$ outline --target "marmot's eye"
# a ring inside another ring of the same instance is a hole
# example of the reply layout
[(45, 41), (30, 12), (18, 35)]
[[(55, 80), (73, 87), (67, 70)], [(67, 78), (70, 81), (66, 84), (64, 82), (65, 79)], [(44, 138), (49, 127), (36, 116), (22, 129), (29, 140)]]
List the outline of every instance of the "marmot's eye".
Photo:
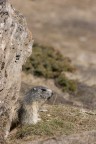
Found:
[(46, 91), (47, 90), (43, 88), (42, 91)]

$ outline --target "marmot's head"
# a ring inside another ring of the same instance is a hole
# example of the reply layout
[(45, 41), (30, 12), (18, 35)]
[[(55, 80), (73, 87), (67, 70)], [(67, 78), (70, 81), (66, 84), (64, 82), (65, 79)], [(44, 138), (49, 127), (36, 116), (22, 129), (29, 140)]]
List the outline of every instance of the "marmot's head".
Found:
[(32, 104), (32, 102), (37, 101), (41, 103), (45, 102), (46, 100), (50, 99), (53, 94), (53, 91), (43, 86), (38, 86), (34, 87), (26, 93), (25, 97), (24, 98), (24, 103), (30, 105), (28, 104)]

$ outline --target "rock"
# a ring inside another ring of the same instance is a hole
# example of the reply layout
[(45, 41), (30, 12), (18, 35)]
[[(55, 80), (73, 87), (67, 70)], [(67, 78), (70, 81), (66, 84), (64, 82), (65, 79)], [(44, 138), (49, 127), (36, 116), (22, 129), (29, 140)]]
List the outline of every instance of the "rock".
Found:
[(1, 140), (3, 144), (4, 143), (3, 141), (5, 133), (7, 135), (11, 125), (12, 121), (14, 118), (16, 109), (18, 109), (18, 101), (20, 88), (21, 82), (21, 76), (22, 66), (23, 64), (26, 60), (28, 56), (30, 56), (32, 49), (32, 37), (30, 32), (28, 29), (25, 18), (17, 11), (12, 7), (8, 0), (0, 0), (0, 144), (1, 144)]

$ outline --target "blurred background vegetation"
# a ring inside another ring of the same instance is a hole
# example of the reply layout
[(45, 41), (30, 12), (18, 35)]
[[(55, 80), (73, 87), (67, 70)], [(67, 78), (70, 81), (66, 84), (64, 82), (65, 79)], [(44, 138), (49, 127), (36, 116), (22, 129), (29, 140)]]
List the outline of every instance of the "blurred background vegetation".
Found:
[(27, 62), (23, 65), (23, 71), (27, 73), (27, 74), (30, 73), (34, 75), (42, 78), (43, 77), (47, 79), (49, 78), (54, 80), (56, 85), (62, 89), (64, 91), (75, 91), (77, 87), (76, 86), (76, 81), (70, 80), (65, 76), (64, 72), (73, 72), (75, 71), (75, 67), (71, 64), (71, 60), (69, 58), (65, 57), (63, 57), (63, 55), (58, 51), (51, 47), (40, 45), (35, 43), (33, 46), (33, 50), (32, 55), (28, 58)]

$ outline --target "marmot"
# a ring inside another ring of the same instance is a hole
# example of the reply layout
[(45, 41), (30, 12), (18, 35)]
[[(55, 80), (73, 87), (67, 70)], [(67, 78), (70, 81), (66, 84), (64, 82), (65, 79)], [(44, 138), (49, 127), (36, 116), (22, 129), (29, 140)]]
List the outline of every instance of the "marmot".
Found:
[(39, 113), (38, 113), (40, 109), (46, 101), (52, 97), (53, 93), (53, 91), (45, 87), (41, 86), (35, 86), (37, 87), (33, 87), (32, 89), (27, 92), (20, 104), (20, 108), (18, 112), (19, 123), (20, 122), (22, 124), (35, 124), (40, 120), (39, 117)]

